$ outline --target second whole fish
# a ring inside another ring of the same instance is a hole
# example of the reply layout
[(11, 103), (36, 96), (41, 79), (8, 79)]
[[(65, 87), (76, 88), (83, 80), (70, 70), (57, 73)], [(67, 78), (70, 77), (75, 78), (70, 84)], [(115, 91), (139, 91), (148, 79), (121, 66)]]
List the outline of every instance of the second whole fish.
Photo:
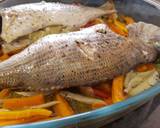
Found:
[(7, 8), (0, 9), (0, 14), (2, 21), (2, 28), (1, 37), (6, 43), (10, 43), (16, 39), (20, 37), (24, 36), (41, 29), (48, 27), (48, 26), (59, 25), (70, 27), (78, 28), (84, 25), (89, 21), (98, 17), (99, 17), (116, 12), (115, 11), (115, 10), (108, 9), (108, 3), (99, 8), (92, 7), (88, 7), (81, 5), (73, 5), (60, 3), (50, 2), (42, 2), (38, 3), (30, 3), (19, 5), (14, 6)]
[[(127, 72), (137, 65), (141, 63), (146, 63), (153, 62), (157, 57), (158, 51), (154, 44), (144, 42), (136, 36), (136, 38), (132, 37), (127, 38), (116, 34), (110, 30), (107, 26), (103, 24), (99, 24), (82, 30), (77, 32), (73, 32), (61, 34), (55, 34), (44, 37), (39, 40), (21, 52), (13, 56), (4, 62), (0, 63), (0, 87), (17, 88), (33, 90), (38, 91), (47, 91), (57, 89), (67, 88), (75, 86), (81, 86), (93, 84), (101, 82), (106, 80), (111, 79), (118, 75), (123, 74)], [(148, 24), (143, 23), (137, 23), (132, 26), (128, 27), (132, 30), (139, 24), (145, 25), (142, 27), (140, 26), (138, 29), (140, 29), (148, 26)], [(160, 31), (159, 27), (155, 26), (156, 30)], [(134, 32), (137, 32), (136, 29)]]

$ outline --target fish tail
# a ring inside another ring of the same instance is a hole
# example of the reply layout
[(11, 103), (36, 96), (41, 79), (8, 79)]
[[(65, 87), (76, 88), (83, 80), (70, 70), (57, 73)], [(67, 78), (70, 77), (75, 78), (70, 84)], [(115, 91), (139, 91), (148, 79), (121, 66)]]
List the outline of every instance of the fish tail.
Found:
[(115, 13), (117, 12), (115, 8), (115, 6), (113, 2), (114, 1), (108, 1), (101, 6), (99, 8), (107, 12), (106, 14), (110, 14)]

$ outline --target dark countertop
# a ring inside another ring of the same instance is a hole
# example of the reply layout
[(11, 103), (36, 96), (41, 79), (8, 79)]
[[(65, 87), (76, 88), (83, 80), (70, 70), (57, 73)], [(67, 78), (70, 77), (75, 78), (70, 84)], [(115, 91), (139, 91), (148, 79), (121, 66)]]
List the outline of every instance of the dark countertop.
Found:
[(140, 128), (156, 128), (160, 127), (160, 104), (156, 109), (151, 115), (145, 122), (143, 126)]

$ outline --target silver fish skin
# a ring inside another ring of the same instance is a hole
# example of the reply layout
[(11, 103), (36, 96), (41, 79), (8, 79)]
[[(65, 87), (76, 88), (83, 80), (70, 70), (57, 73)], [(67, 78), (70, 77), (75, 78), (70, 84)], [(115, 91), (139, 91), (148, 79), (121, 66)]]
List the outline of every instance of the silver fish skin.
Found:
[(155, 46), (155, 47), (159, 52), (160, 50), (160, 28), (152, 24), (147, 24), (143, 22), (138, 22), (140, 23), (136, 23), (128, 25), (127, 27), (129, 31), (129, 38), (132, 38), (133, 40), (137, 38), (145, 43), (149, 43)]
[(155, 60), (157, 56), (157, 51), (154, 46), (143, 42), (136, 39), (130, 39), (116, 34), (110, 30), (107, 26), (103, 24), (99, 24), (85, 29), (80, 30), (82, 31), (60, 34), (55, 34), (44, 37), (39, 40), (18, 54), (15, 55), (0, 64), (0, 83), (1, 87), (7, 87), (11, 88), (18, 87), (24, 89), (34, 90), (39, 91), (47, 91), (57, 89), (67, 88), (75, 86), (91, 85), (100, 82), (111, 79), (120, 74), (124, 74), (138, 64), (151, 62)]
[(55, 3), (39, 2), (41, 3), (36, 3), (17, 5), (12, 7), (6, 8), (0, 10), (0, 15), (2, 18), (2, 29), (1, 38), (8, 43), (9, 43), (17, 38), (28, 34), (48, 26), (53, 25), (59, 25), (79, 27), (83, 25), (92, 19), (99, 17), (103, 15), (110, 14), (116, 11), (114, 10), (109, 10), (101, 8), (89, 7), (84, 6), (80, 5), (72, 5), (60, 3)]

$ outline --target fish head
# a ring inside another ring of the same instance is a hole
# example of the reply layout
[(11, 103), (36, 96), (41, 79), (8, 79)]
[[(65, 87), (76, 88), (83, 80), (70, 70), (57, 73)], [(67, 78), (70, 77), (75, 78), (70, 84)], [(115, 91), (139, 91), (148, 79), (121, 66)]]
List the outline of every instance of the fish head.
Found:
[(129, 38), (130, 38), (142, 41), (144, 43), (155, 47), (160, 54), (160, 27), (159, 27), (155, 25), (142, 22), (138, 22), (138, 23), (131, 24), (127, 26), (129, 33)]
[(158, 56), (158, 55), (160, 52), (160, 27), (159, 27), (155, 25), (142, 22), (136, 22), (138, 23), (134, 23), (127, 26), (128, 32), (129, 32), (128, 37), (130, 39), (134, 41), (134, 42), (138, 42), (141, 47), (140, 50), (142, 51), (142, 55), (146, 63), (148, 62), (152, 62), (155, 61)]
[(129, 33), (129, 38), (137, 38), (142, 40), (146, 43), (148, 43), (152, 41), (153, 42), (155, 42), (160, 41), (160, 27), (155, 25), (142, 22), (136, 22), (138, 23), (134, 23), (127, 26)]

